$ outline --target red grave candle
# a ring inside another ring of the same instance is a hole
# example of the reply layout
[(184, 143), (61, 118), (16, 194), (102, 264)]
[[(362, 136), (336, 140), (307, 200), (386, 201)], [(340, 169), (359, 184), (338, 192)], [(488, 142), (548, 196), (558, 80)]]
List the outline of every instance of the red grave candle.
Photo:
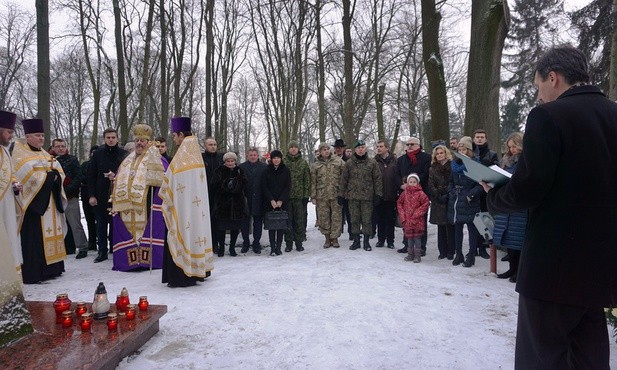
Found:
[(72, 316), (73, 312), (69, 310), (67, 310), (62, 313), (62, 326), (66, 328), (67, 328), (71, 327), (73, 322), (72, 320)]
[(81, 318), (80, 326), (81, 326), (82, 331), (90, 331), (92, 323), (92, 319), (93, 315), (92, 313), (85, 313), (80, 316)]
[(85, 302), (77, 302), (77, 307), (75, 311), (77, 317), (81, 317), (81, 315), (86, 313), (87, 312), (87, 308)]
[(109, 313), (108, 316), (107, 324), (108, 328), (110, 331), (117, 330), (117, 323), (118, 325), (117, 318), (117, 314), (115, 313)]
[(139, 306), (140, 311), (146, 311), (149, 305), (149, 303), (147, 299), (147, 296), (140, 296), (139, 299), (138, 308)]
[(135, 318), (136, 312), (136, 308), (134, 304), (128, 304), (126, 307), (126, 319), (129, 320), (134, 320)]
[(62, 316), (64, 311), (66, 311), (70, 309), (71, 302), (69, 298), (67, 293), (62, 293), (57, 295), (56, 299), (53, 304), (55, 312), (56, 312), (56, 323), (61, 324), (63, 320)]

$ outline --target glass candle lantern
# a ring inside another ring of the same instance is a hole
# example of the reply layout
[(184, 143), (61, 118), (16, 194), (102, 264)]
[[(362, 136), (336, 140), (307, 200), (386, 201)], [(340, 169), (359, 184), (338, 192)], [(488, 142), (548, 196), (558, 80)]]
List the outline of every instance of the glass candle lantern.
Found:
[(81, 317), (81, 315), (86, 313), (87, 311), (86, 303), (84, 302), (77, 302), (77, 307), (75, 311), (77, 317)]
[(136, 311), (136, 306), (133, 304), (128, 304), (126, 307), (126, 319), (129, 320), (133, 320), (135, 319)]
[(93, 314), (91, 313), (85, 313), (80, 316), (81, 320), (80, 324), (82, 331), (90, 331), (92, 323), (93, 318)]
[(117, 330), (118, 321), (117, 320), (117, 314), (115, 313), (109, 313), (107, 319), (107, 324), (108, 328), (110, 331)]
[(104, 285), (101, 281), (95, 292), (94, 298), (92, 306), (92, 311), (94, 314), (94, 319), (101, 320), (106, 318), (110, 308), (110, 303), (107, 297), (107, 293)]
[(56, 299), (53, 304), (56, 315), (56, 323), (61, 324), (62, 322), (62, 318), (63, 312), (68, 310), (70, 309), (71, 301), (68, 297), (68, 293), (61, 293), (56, 296)]
[(67, 328), (71, 327), (73, 322), (72, 317), (73, 312), (69, 310), (67, 310), (62, 313), (62, 326), (66, 328)]
[(145, 311), (148, 309), (149, 303), (147, 299), (147, 296), (140, 296), (139, 299), (138, 308), (139, 306), (140, 311)]

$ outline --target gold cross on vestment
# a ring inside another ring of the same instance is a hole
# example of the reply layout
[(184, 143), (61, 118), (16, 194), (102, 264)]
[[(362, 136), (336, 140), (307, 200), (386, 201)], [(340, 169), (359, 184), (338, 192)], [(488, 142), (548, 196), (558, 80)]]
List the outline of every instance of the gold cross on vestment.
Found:
[(199, 207), (202, 200), (200, 199), (196, 196), (194, 201), (192, 203), (196, 204), (197, 207)]
[(190, 222), (187, 222), (187, 224), (185, 228), (185, 229), (189, 230), (187, 229), (190, 229), (191, 225), (190, 227)]
[(196, 244), (200, 246), (205, 245), (206, 241), (206, 239), (207, 238), (202, 237), (198, 238), (195, 242)]
[(47, 233), (50, 234), (52, 233), (53, 229), (52, 229), (48, 227), (46, 230)]
[(183, 194), (185, 187), (184, 185), (180, 184), (179, 183), (176, 189), (177, 192), (178, 190), (178, 192)]

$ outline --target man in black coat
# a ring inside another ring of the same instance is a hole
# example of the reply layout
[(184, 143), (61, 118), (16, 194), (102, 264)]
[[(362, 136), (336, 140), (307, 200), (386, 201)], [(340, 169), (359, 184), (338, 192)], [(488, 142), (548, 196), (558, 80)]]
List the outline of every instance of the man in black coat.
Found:
[(241, 229), (243, 240), (243, 245), (241, 252), (246, 254), (251, 246), (250, 239), (250, 221), (252, 218), (252, 231), (253, 237), (252, 248), (254, 253), (261, 254), (261, 247), (260, 240), (262, 235), (263, 223), (263, 210), (262, 199), (261, 178), (268, 165), (259, 161), (259, 150), (255, 147), (248, 148), (246, 161), (238, 165), (244, 172), (248, 180), (245, 190), (245, 194), (248, 206), (249, 216), (244, 219)]
[[(474, 131), (472, 149), (476, 158), (484, 165), (488, 167), (499, 164), (499, 160), (496, 152), (491, 150), (490, 150), (487, 133), (484, 129), (478, 129)], [(489, 259), (490, 257), (486, 250), (488, 241), (485, 241), (481, 234), (479, 232), (478, 235), (477, 251), (475, 251), (477, 255), (485, 259)], [(480, 212), (487, 212), (486, 198), (486, 194), (482, 193), (480, 200)]]
[(108, 249), (107, 245), (108, 239), (110, 248), (113, 247), (112, 242), (112, 230), (108, 228), (111, 224), (111, 216), (108, 209), (110, 207), (109, 200), (111, 183), (119, 166), (128, 153), (123, 149), (118, 146), (118, 137), (117, 130), (108, 127), (103, 133), (105, 144), (96, 151), (92, 156), (88, 170), (88, 185), (89, 203), (94, 209), (96, 220), (98, 255), (93, 262), (97, 263), (108, 259)]
[[(412, 173), (416, 173), (420, 179), (420, 184), (424, 192), (428, 195), (428, 183), (429, 171), (432, 159), (430, 154), (423, 151), (419, 139), (415, 137), (410, 137), (406, 143), (406, 151), (404, 155), (400, 156), (397, 160), (397, 174), (402, 183), (401, 188), (403, 191), (406, 186), (406, 182), (401, 180)], [(421, 239), (421, 256), (425, 256), (426, 252), (427, 234), (425, 232)], [(400, 253), (407, 253), (407, 245), (396, 251)], [(428, 213), (424, 218), (425, 230), (427, 230)]]
[(609, 369), (609, 341), (603, 307), (614, 307), (617, 302), (617, 172), (617, 105), (605, 97), (598, 88), (587, 84), (589, 80), (587, 60), (581, 51), (570, 46), (562, 46), (548, 50), (541, 58), (536, 67), (534, 83), (537, 87), (539, 105), (530, 112), (527, 120), (524, 141), (524, 150), (515, 173), (507, 185), (488, 191), (489, 211), (505, 213), (528, 209), (529, 217), (525, 241), (521, 256), (516, 289), (520, 293), (515, 361), (515, 369)]

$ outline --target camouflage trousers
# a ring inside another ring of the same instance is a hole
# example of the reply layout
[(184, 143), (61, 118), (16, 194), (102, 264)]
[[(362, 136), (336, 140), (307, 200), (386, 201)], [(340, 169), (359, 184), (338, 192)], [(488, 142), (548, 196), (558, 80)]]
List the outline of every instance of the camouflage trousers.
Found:
[(306, 240), (307, 218), (307, 207), (303, 200), (304, 199), (291, 198), (288, 202), (288, 207), (287, 211), (290, 219), (290, 229), (285, 231), (284, 238), (286, 243), (296, 242), (297, 243), (301, 243)]
[(329, 200), (321, 199), (317, 199), (316, 202), (317, 224), (321, 233), (324, 235), (328, 235), (332, 238), (337, 238), (341, 235), (342, 229), (342, 208), (338, 203), (336, 199)]
[(354, 234), (359, 234), (372, 235), (373, 232), (372, 221), (373, 204), (372, 200), (352, 200), (348, 200), (351, 222), (351, 232)]

